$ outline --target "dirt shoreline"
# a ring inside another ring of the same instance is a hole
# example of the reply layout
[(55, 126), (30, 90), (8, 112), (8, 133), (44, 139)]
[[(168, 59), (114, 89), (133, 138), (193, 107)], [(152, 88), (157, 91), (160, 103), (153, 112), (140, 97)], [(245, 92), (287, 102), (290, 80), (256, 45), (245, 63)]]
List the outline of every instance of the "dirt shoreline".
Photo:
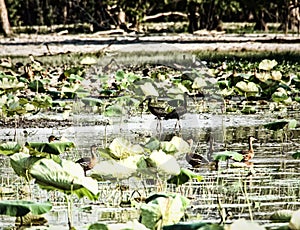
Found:
[(173, 51), (177, 50), (184, 51), (202, 51), (207, 50), (230, 51), (244, 51), (248, 50), (265, 51), (283, 51), (300, 52), (300, 37), (295, 35), (271, 34), (250, 34), (246, 35), (230, 34), (223, 34), (221, 35), (215, 34), (193, 35), (189, 34), (167, 35), (160, 36), (156, 35), (152, 36), (120, 35), (78, 34), (80, 35), (60, 35), (56, 34), (46, 35), (26, 35), (25, 34), (10, 38), (0, 37), (0, 56), (26, 56), (30, 54), (37, 56), (47, 55), (52, 54), (52, 55), (71, 52), (72, 53), (84, 53), (95, 52), (104, 50), (108, 52), (135, 52), (144, 51), (148, 52), (155, 51)]

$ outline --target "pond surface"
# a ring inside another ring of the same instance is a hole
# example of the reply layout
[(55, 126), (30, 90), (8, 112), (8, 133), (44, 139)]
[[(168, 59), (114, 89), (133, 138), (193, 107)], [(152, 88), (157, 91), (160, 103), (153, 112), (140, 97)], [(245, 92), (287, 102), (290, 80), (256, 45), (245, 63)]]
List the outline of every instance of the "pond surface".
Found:
[[(194, 142), (191, 150), (205, 155), (209, 148), (208, 135), (215, 136), (214, 151), (247, 149), (247, 138), (251, 135), (256, 137), (258, 141), (254, 143), (255, 156), (252, 162), (255, 173), (249, 175), (250, 167), (234, 168), (230, 163), (227, 169), (226, 162), (221, 163), (219, 171), (214, 171), (207, 163), (193, 170), (203, 176), (202, 182), (192, 181), (177, 188), (172, 185), (166, 185), (162, 187), (164, 191), (181, 193), (191, 199), (191, 204), (187, 211), (188, 216), (187, 220), (200, 220), (219, 223), (221, 219), (220, 212), (228, 216), (227, 223), (239, 218), (252, 219), (271, 229), (275, 225), (269, 221), (270, 215), (276, 210), (288, 209), (295, 210), (300, 209), (300, 161), (292, 159), (292, 154), (299, 150), (300, 139), (299, 135), (300, 129), (296, 128), (286, 132), (268, 130), (262, 125), (277, 119), (277, 114), (264, 112), (253, 115), (234, 114), (222, 115), (214, 115), (207, 113), (187, 113), (181, 121), (182, 129), (174, 132), (175, 120), (162, 121), (163, 131), (156, 131), (157, 120), (151, 114), (144, 114), (140, 116), (111, 118), (108, 126), (98, 122), (107, 119), (100, 116), (78, 115), (72, 116), (72, 126), (67, 127), (57, 126), (45, 128), (0, 129), (0, 137), (2, 141), (16, 140), (21, 143), (28, 141), (39, 141), (46, 142), (49, 135), (53, 134), (75, 142), (76, 148), (61, 157), (68, 159), (75, 160), (83, 156), (89, 155), (89, 145), (96, 144), (107, 146), (114, 137), (125, 137), (135, 143), (144, 143), (147, 138), (154, 136), (162, 140), (170, 140), (172, 136), (177, 135), (186, 140), (192, 138)], [(103, 221), (109, 223), (125, 222), (139, 217), (138, 210), (129, 206), (120, 206), (134, 196), (147, 196), (158, 191), (155, 181), (138, 178), (130, 178), (126, 180), (99, 182), (100, 198), (95, 203), (85, 199), (79, 200), (74, 196), (73, 216), (75, 228), (80, 229), (98, 221)], [(45, 216), (51, 229), (67, 229), (67, 217), (66, 206), (63, 196), (57, 192), (45, 192), (32, 183), (32, 199), (38, 201), (51, 201), (55, 207)], [(18, 199), (28, 197), (27, 186), (23, 180), (17, 177), (11, 168), (8, 157), (1, 156), (0, 164), (2, 199)], [(15, 218), (0, 216), (0, 229), (6, 227), (14, 225)], [(286, 118), (292, 118), (299, 121), (299, 112), (292, 110), (287, 112)], [(184, 156), (176, 156), (181, 166), (191, 168)], [(120, 185), (126, 186), (125, 190), (121, 189)], [(138, 194), (133, 193), (138, 190)]]

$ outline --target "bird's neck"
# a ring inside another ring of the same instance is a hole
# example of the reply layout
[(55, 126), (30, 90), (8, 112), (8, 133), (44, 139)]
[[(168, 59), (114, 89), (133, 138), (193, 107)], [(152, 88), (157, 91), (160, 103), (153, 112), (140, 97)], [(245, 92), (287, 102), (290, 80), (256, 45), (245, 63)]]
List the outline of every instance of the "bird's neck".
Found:
[(187, 96), (188, 95), (184, 94), (184, 99), (183, 104), (184, 108), (187, 108)]
[(95, 150), (92, 146), (91, 151), (91, 156), (93, 159), (97, 158), (96, 155)]
[(253, 152), (253, 147), (252, 140), (249, 140), (249, 152)]

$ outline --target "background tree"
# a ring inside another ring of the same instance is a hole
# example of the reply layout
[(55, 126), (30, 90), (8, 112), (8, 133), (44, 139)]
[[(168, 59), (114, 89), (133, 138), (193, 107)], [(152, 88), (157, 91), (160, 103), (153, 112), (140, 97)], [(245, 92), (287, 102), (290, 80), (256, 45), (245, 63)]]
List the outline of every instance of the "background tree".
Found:
[(0, 15), (2, 24), (2, 28), (4, 32), (5, 37), (6, 36), (10, 36), (12, 35), (12, 31), (9, 21), (6, 5), (4, 0), (0, 0)]

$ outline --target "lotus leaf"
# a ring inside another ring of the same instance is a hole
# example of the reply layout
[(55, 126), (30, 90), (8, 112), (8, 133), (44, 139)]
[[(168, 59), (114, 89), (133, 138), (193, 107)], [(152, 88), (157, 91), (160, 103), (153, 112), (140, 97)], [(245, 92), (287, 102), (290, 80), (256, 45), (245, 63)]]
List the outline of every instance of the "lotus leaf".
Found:
[(237, 219), (239, 220), (235, 220), (229, 227), (228, 230), (239, 230), (243, 229), (260, 230), (265, 230), (265, 228), (254, 222), (249, 221), (244, 219)]
[(154, 150), (158, 150), (160, 147), (160, 141), (158, 139), (151, 137), (149, 141), (145, 144), (145, 148), (146, 148), (152, 151)]
[(123, 107), (117, 104), (113, 105), (111, 105), (105, 108), (105, 110), (103, 114), (105, 116), (112, 117), (116, 116), (120, 116), (123, 115), (124, 112)]
[(224, 230), (224, 227), (218, 224), (213, 224), (202, 222), (193, 222), (191, 223), (180, 223), (172, 225), (164, 226), (163, 225), (163, 230)]
[(27, 180), (32, 179), (28, 176), (30, 176), (28, 172), (32, 165), (37, 161), (41, 159), (40, 157), (31, 156), (22, 152), (18, 152), (20, 153), (16, 153), (11, 156), (10, 157), (10, 163), (12, 167), (16, 174), (23, 177)]
[(181, 185), (193, 179), (197, 179), (198, 183), (199, 182), (203, 179), (202, 176), (199, 175), (190, 170), (183, 168), (181, 168), (179, 174), (174, 176), (170, 178), (167, 182), (170, 183), (178, 185)]
[(38, 108), (48, 108), (52, 106), (52, 98), (49, 96), (45, 94), (36, 94), (32, 102), (33, 105)]
[(160, 220), (162, 221), (162, 226), (174, 224), (179, 222), (182, 217), (184, 216), (184, 212), (187, 207), (189, 203), (188, 199), (178, 194), (161, 194), (165, 196), (158, 196), (146, 204), (141, 204), (141, 223), (150, 229), (156, 229), (157, 226)]
[(88, 227), (88, 230), (109, 230), (108, 226), (106, 224), (100, 223), (95, 223), (91, 225)]
[(4, 77), (0, 79), (0, 89), (4, 90), (5, 91), (15, 91), (21, 89), (25, 87), (25, 84), (21, 82), (17, 82), (19, 81), (17, 79), (13, 79), (5, 77)]
[(297, 120), (293, 119), (289, 120), (281, 120), (274, 122), (269, 123), (264, 125), (264, 127), (270, 130), (272, 130), (276, 131), (282, 129), (287, 126), (289, 128), (295, 128), (297, 124)]
[(278, 81), (280, 81), (282, 79), (282, 75), (280, 71), (277, 71), (273, 70), (272, 72), (271, 70), (271, 75), (273, 80)]
[(35, 80), (31, 81), (28, 85), (28, 87), (31, 91), (36, 92), (42, 93), (45, 92), (45, 86), (47, 82), (44, 80), (42, 80), (38, 79), (40, 80)]
[(292, 157), (295, 159), (300, 159), (300, 152), (296, 152), (292, 154)]
[(202, 88), (207, 86), (207, 83), (203, 77), (199, 77), (195, 78), (193, 83), (192, 86), (193, 89), (202, 89)]
[(285, 222), (289, 222), (291, 218), (294, 211), (290, 210), (277, 210), (279, 211), (275, 211), (270, 217), (270, 220), (273, 222), (277, 222), (281, 223)]
[(238, 88), (244, 92), (249, 93), (255, 93), (259, 92), (259, 88), (258, 87), (255, 83), (251, 82), (245, 83), (247, 82), (241, 81), (237, 83), (236, 86)]
[(30, 212), (34, 215), (40, 215), (46, 213), (52, 209), (52, 204), (48, 202), (46, 203), (38, 203), (33, 201), (17, 200), (3, 200), (1, 201), (0, 202), (0, 214), (3, 215), (7, 215), (16, 217), (23, 216), (24, 216)]
[(165, 153), (170, 154), (174, 154), (177, 150), (176, 146), (175, 145), (168, 141), (162, 141), (161, 144), (161, 148)]
[(1, 143), (0, 146), (0, 154), (7, 155), (11, 155), (20, 151), (21, 147), (17, 142), (4, 142), (6, 143)]
[(36, 183), (43, 189), (50, 190), (58, 190), (66, 194), (76, 194), (80, 198), (85, 196), (91, 200), (97, 199), (98, 190), (98, 186), (97, 181), (89, 177), (85, 177), (82, 167), (78, 164), (68, 160), (62, 160), (60, 164), (50, 159), (44, 158), (36, 162), (35, 162), (29, 170), (30, 175), (34, 178)]
[(273, 96), (271, 96), (273, 101), (276, 102), (283, 102), (289, 98), (287, 94), (286, 90), (280, 87), (281, 88), (276, 89), (278, 90), (271, 95)]
[(151, 154), (149, 158), (149, 159), (152, 163), (152, 165), (156, 167), (158, 170), (160, 172), (164, 174), (174, 175), (178, 175), (180, 172), (180, 167), (178, 163), (175, 158), (171, 155), (166, 154), (166, 153), (161, 150), (157, 151), (158, 150), (154, 150)]
[(173, 136), (170, 142), (172, 144), (176, 147), (177, 151), (177, 153), (181, 154), (182, 153), (186, 153), (190, 151), (190, 149), (191, 149), (189, 144), (181, 138), (176, 136)]
[(293, 212), (292, 216), (289, 222), (288, 227), (292, 230), (296, 230), (300, 229), (300, 209), (298, 210)]
[(54, 142), (50, 143), (38, 142), (26, 142), (25, 145), (30, 151), (31, 154), (41, 153), (45, 153), (58, 155), (63, 153), (69, 149), (75, 147), (75, 144), (72, 142)]
[(82, 65), (93, 65), (97, 63), (96, 59), (92, 57), (87, 57), (89, 56), (85, 57), (80, 61), (81, 66)]
[(115, 138), (111, 143), (109, 146), (110, 151), (113, 158), (116, 159), (124, 159), (128, 157), (129, 156), (141, 154), (145, 153), (144, 152), (144, 150), (140, 145), (136, 144), (135, 145), (126, 139), (122, 138)]
[(151, 82), (147, 82), (142, 85), (140, 87), (145, 96), (151, 96), (158, 97), (159, 95), (158, 91), (156, 89)]
[(255, 75), (257, 79), (258, 78), (261, 82), (267, 82), (267, 80), (272, 79), (271, 74), (268, 72), (261, 72), (263, 73), (258, 73)]
[(220, 152), (214, 152), (213, 155), (214, 160), (219, 161), (227, 161), (228, 159), (232, 159), (236, 161), (240, 161), (244, 158), (243, 155), (237, 152), (233, 151), (224, 151)]
[(261, 61), (259, 65), (259, 69), (269, 71), (272, 69), (278, 64), (276, 60), (271, 60), (265, 59)]
[(138, 172), (138, 169), (146, 168), (146, 162), (144, 161), (144, 157), (141, 155), (136, 155), (134, 156), (130, 156), (125, 159), (117, 161), (115, 160), (101, 161), (95, 165), (96, 166), (92, 169), (91, 176), (91, 177), (95, 178), (99, 180), (106, 179), (125, 179), (130, 177)]

